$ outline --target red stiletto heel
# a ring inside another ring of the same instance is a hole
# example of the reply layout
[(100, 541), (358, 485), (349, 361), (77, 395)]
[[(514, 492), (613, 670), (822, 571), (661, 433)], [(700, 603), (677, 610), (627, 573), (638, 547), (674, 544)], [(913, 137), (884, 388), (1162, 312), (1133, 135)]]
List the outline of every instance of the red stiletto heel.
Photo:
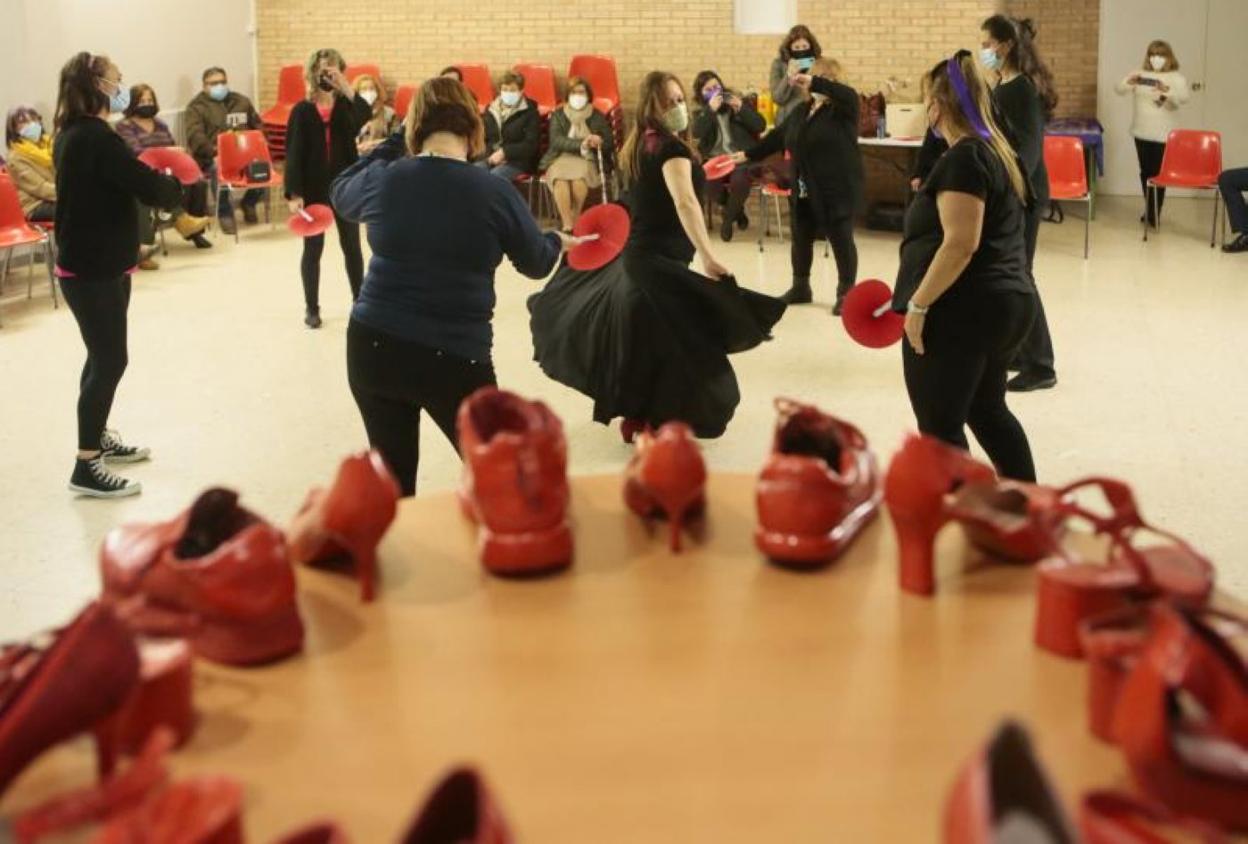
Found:
[(706, 471), (704, 460), (690, 428), (682, 422), (667, 422), (657, 432), (643, 431), (637, 439), (636, 450), (626, 470), (625, 502), (634, 513), (646, 519), (665, 515), (669, 522), (669, 545), (672, 553), (681, 551), (681, 531), (686, 521), (704, 512)]
[(193, 662), (190, 647), (184, 640), (163, 640), (139, 639), (138, 644), (141, 666), (139, 683), (114, 718), (113, 735), (118, 750), (131, 755), (139, 752), (153, 733), (162, 728), (171, 731), (174, 748), (184, 746), (195, 730), (195, 717), (193, 703)]

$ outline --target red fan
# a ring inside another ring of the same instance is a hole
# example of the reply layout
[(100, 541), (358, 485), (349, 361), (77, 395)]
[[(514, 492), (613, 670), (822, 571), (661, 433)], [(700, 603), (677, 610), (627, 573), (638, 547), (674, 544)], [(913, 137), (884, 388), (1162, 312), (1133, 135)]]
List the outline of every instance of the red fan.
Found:
[(731, 155), (725, 154), (710, 159), (704, 163), (703, 167), (707, 178), (713, 181), (721, 179), (732, 173), (735, 169), (736, 165)]
[(627, 213), (621, 206), (613, 204), (601, 204), (587, 211), (578, 219), (573, 231), (574, 236), (596, 238), (569, 250), (567, 263), (574, 269), (580, 271), (596, 270), (611, 262), (623, 249), (630, 233), (630, 221)]
[(327, 205), (321, 204), (312, 204), (291, 215), (288, 221), (288, 227), (292, 233), (304, 238), (316, 236), (322, 234), (332, 227), (334, 220), (333, 210)]
[(885, 282), (875, 279), (869, 279), (856, 284), (846, 296), (842, 306), (842, 321), (847, 332), (858, 344), (871, 348), (885, 348), (899, 341), (904, 333), (904, 315), (892, 311), (892, 291)]
[(184, 185), (189, 185), (197, 183), (203, 179), (203, 174), (200, 168), (193, 158), (185, 152), (179, 149), (171, 147), (154, 147), (144, 150), (139, 156), (139, 160), (153, 169), (175, 177)]

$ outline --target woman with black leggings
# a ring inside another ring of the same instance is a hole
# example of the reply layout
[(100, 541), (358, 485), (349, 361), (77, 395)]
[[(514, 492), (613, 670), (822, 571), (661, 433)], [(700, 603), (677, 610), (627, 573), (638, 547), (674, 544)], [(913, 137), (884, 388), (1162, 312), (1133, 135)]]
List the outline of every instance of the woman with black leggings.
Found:
[(1034, 482), (1035, 469), (1026, 433), (1005, 402), (1007, 369), (1036, 316), (1036, 296), (1027, 269), (1024, 229), (1026, 206), (1032, 201), (1028, 180), (1012, 148), (992, 116), (990, 94), (967, 50), (936, 66), (929, 74), (928, 119), (934, 130), (948, 141), (949, 149), (931, 170), (907, 212), (893, 309), (906, 313), (903, 365), (906, 386), (920, 430), (959, 447), (968, 448), (964, 427), (968, 424), (1002, 477)]
[(127, 365), (127, 312), (130, 295), (130, 279), (140, 244), (135, 200), (149, 206), (173, 210), (181, 202), (181, 185), (176, 179), (158, 173), (138, 161), (106, 121), (110, 113), (124, 111), (130, 91), (122, 82), (120, 70), (106, 57), (83, 52), (73, 57), (61, 71), (55, 123), (58, 131), (55, 139), (57, 270), (64, 296), (75, 318), (87, 350), (87, 360), (81, 376), (77, 409), (78, 453), (68, 488), (82, 495), (105, 498), (134, 495), (141, 491), (141, 484), (115, 475), (104, 464), (137, 462), (149, 458), (149, 449), (126, 446), (116, 432), (105, 429), (118, 385)]
[(484, 128), (474, 96), (462, 83), (448, 76), (427, 80), (415, 96), (405, 138), (388, 139), (338, 177), (331, 190), (334, 205), (345, 219), (366, 223), (374, 252), (361, 293), (353, 309), (347, 333), (348, 379), (371, 445), (380, 451), (408, 497), (415, 494), (418, 463), (420, 415), (425, 411), (455, 447), (455, 417), (462, 400), (480, 387), (496, 384), (491, 354), (495, 270), (505, 255), (523, 275), (537, 279), (550, 274), (563, 249), (580, 241), (570, 236), (539, 230), (527, 206), (510, 183), (468, 163), (484, 149)]
[[(305, 67), (305, 78), (309, 91), (309, 97), (295, 105), (288, 118), (287, 137), (287, 156), (284, 174), (285, 190), (291, 214), (297, 214), (305, 205), (329, 203), (329, 185), (337, 175), (357, 160), (356, 138), (361, 128), (371, 119), (372, 112), (370, 104), (354, 90), (344, 75), (346, 65), (341, 55), (334, 49), (321, 49), (312, 54)], [(322, 325), (319, 302), (320, 265), (325, 239), (324, 234), (305, 238), (300, 267), (305, 300), (305, 326), (315, 329)], [(358, 298), (363, 278), (363, 262), (358, 225), (341, 217), (335, 210), (335, 225), (343, 254), (353, 301)]]

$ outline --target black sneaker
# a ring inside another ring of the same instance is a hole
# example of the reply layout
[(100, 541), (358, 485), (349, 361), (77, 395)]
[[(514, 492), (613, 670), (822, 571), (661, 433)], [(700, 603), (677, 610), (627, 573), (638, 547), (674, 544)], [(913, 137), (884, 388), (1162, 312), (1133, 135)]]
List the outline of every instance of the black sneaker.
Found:
[(126, 479), (114, 474), (105, 467), (103, 452), (100, 456), (90, 459), (77, 459), (68, 487), (71, 491), (84, 496), (99, 498), (114, 498), (125, 497), (139, 494), (142, 488), (139, 482)]
[(231, 236), (235, 236), (237, 229), (236, 222), (232, 213), (228, 215), (222, 215), (218, 217), (218, 223), (222, 233)]
[(307, 327), (311, 329), (319, 329), (322, 325), (322, 320), (318, 309), (308, 309), (305, 314), (305, 318), (304, 322)]
[(785, 302), (789, 304), (808, 304), (812, 302), (813, 297), (809, 282), (803, 283), (795, 281), (789, 290), (782, 294), (780, 298)]
[(118, 463), (132, 463), (144, 461), (150, 458), (150, 449), (145, 447), (136, 447), (125, 445), (117, 431), (106, 428), (102, 435), (100, 443), (103, 457), (107, 462)]
[(835, 301), (831, 311), (832, 315), (838, 317), (842, 315), (844, 300), (844, 296), (838, 296)]
[(729, 242), (732, 240), (734, 229), (732, 220), (726, 220), (722, 223), (720, 232), (721, 238), (724, 242)]
[(208, 249), (213, 247), (212, 242), (207, 239), (202, 233), (191, 236), (193, 237), (188, 239), (194, 244), (197, 249)]
[(1056, 375), (1030, 372), (1021, 372), (1008, 381), (1006, 387), (1009, 392), (1026, 392), (1054, 388), (1057, 383)]
[(1248, 233), (1242, 233), (1237, 236), (1235, 240), (1230, 243), (1223, 245), (1222, 251), (1228, 253), (1239, 253), (1248, 251)]
[(743, 211), (737, 216), (736, 222), (738, 229), (743, 231), (749, 228), (750, 221), (746, 213)]
[(256, 209), (254, 205), (243, 205), (242, 208), (244, 220), (247, 225), (254, 225), (258, 223), (258, 217)]

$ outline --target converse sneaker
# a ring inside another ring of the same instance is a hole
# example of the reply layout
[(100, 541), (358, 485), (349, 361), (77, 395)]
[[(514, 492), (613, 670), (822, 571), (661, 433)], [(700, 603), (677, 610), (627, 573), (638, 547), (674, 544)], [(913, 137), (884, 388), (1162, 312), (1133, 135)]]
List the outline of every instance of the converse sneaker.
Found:
[(138, 447), (128, 446), (123, 443), (118, 432), (114, 430), (106, 429), (101, 437), (100, 443), (103, 457), (106, 461), (116, 463), (132, 463), (147, 460), (150, 456), (150, 449), (145, 447)]
[(77, 459), (68, 487), (72, 491), (80, 495), (99, 498), (114, 498), (131, 496), (141, 493), (141, 486), (139, 482), (126, 479), (112, 473), (105, 467), (103, 453), (92, 459)]

